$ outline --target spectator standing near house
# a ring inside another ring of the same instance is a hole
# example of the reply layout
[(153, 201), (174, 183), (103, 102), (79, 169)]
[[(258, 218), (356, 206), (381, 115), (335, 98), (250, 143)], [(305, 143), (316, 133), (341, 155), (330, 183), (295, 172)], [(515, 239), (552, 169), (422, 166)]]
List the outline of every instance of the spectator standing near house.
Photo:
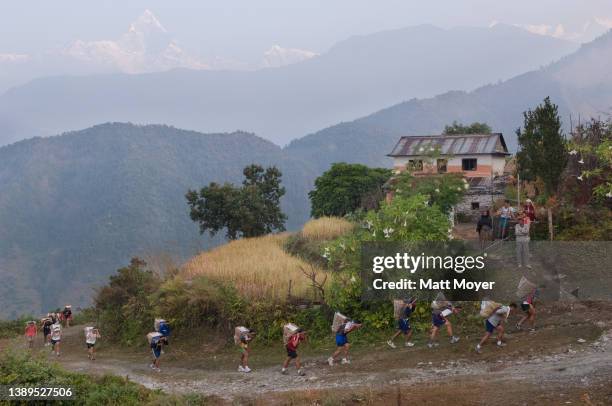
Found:
[(514, 208), (510, 206), (509, 200), (505, 200), (503, 206), (499, 209), (497, 213), (499, 216), (499, 238), (503, 240), (507, 237), (507, 231), (509, 224), (510, 220), (514, 217)]
[(523, 207), (523, 211), (529, 220), (530, 222), (534, 222), (536, 218), (536, 210), (531, 199), (526, 199), (525, 203)]
[(531, 267), (529, 260), (530, 252), (529, 254), (530, 231), (529, 219), (523, 212), (519, 216), (519, 220), (515, 227), (516, 246), (516, 250), (517, 262), (518, 268), (525, 266), (530, 269)]

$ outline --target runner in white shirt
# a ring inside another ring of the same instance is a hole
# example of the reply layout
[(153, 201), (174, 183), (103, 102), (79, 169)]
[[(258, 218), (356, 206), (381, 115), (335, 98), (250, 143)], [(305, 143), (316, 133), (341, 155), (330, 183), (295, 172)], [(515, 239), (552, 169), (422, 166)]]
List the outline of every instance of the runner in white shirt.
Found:
[(61, 356), (60, 355), (60, 344), (62, 332), (62, 328), (60, 323), (59, 320), (56, 323), (51, 326), (51, 340), (50, 340), (52, 348), (52, 352), (54, 351), (57, 357)]
[(517, 306), (514, 302), (509, 305), (507, 306), (502, 306), (493, 313), (485, 322), (486, 333), (485, 334), (478, 345), (476, 347), (476, 352), (480, 353), (482, 347), (493, 333), (497, 329), (497, 346), (502, 347), (506, 345), (502, 341), (504, 333), (504, 328), (503, 324), (511, 313), (516, 310)]
[(86, 344), (88, 351), (88, 356), (90, 360), (95, 360), (95, 345), (98, 338), (101, 338), (101, 336), (98, 329), (94, 327), (95, 328), (88, 329), (86, 335)]

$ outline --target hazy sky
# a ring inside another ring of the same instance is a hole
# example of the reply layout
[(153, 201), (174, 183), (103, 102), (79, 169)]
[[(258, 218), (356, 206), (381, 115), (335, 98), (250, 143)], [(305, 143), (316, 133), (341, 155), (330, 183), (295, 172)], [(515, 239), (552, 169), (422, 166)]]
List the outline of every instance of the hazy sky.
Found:
[(3, 1), (0, 7), (0, 53), (34, 53), (65, 46), (76, 39), (88, 40), (115, 39), (125, 32), (130, 23), (146, 9), (150, 9), (183, 47), (206, 57), (221, 56), (246, 60), (258, 57), (273, 44), (323, 52), (336, 42), (350, 36), (418, 24), (429, 23), (444, 27), (467, 25), (474, 26), (487, 26), (493, 21), (528, 26), (535, 30), (554, 31), (561, 23), (565, 37), (581, 32), (586, 22), (598, 19), (612, 27), (612, 0), (369, 0), (162, 0), (98, 0), (94, 1), (72, 0), (40, 1), (20, 0), (16, 1)]

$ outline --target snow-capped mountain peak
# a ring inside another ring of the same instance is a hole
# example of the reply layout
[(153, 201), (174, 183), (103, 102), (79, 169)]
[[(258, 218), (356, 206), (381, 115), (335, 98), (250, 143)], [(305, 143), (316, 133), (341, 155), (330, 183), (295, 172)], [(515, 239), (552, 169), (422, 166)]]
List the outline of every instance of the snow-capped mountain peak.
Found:
[(190, 56), (172, 39), (171, 35), (152, 12), (147, 9), (135, 21), (131, 23), (127, 31), (117, 40), (107, 40), (89, 41), (75, 40), (72, 45), (64, 50), (62, 54), (92, 66), (98, 66), (106, 70), (116, 70), (129, 73), (138, 73), (160, 71), (181, 67), (196, 69), (208, 69), (207, 65)]
[(319, 55), (318, 53), (312, 51), (294, 48), (284, 48), (276, 44), (265, 52), (262, 64), (263, 67), (278, 67), (288, 65), (310, 59)]
[(140, 32), (144, 33), (153, 32), (159, 32), (166, 33), (168, 32), (164, 26), (160, 22), (154, 14), (153, 12), (148, 9), (146, 9), (141, 16), (140, 16), (133, 22), (130, 25), (128, 32)]

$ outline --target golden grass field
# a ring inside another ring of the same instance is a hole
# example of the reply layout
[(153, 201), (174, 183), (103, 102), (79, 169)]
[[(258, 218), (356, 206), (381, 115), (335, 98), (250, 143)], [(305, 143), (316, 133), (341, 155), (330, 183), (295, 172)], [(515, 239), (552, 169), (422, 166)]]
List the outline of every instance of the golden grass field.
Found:
[(352, 230), (354, 226), (351, 222), (342, 218), (334, 217), (322, 217), (317, 219), (312, 220), (305, 224), (301, 233), (303, 237), (309, 240), (314, 240), (318, 241), (331, 240), (346, 234)]
[[(282, 247), (291, 234), (283, 233), (254, 238), (247, 238), (236, 240), (198, 255), (185, 264), (181, 273), (182, 277), (191, 278), (201, 275), (213, 279), (232, 282), (240, 294), (251, 299), (275, 299), (281, 301), (287, 300), (290, 285), (292, 297), (312, 299), (314, 295), (310, 280), (303, 274), (302, 269), (308, 272), (316, 271), (318, 282), (325, 278), (325, 271), (310, 264), (286, 252)], [(331, 240), (349, 232), (354, 227), (349, 221), (339, 218), (326, 217), (309, 221), (301, 232), (301, 237), (313, 241)]]
[[(291, 293), (293, 297), (308, 298), (313, 298), (311, 286), (309, 281), (300, 269), (311, 270), (311, 265), (283, 251), (283, 244), (290, 234), (277, 234), (255, 238), (248, 238), (237, 240), (198, 255), (185, 264), (183, 274), (187, 278), (203, 275), (209, 278), (233, 282), (236, 288), (241, 295), (251, 299), (275, 298), (280, 301), (286, 301), (290, 283), (292, 287)], [(319, 273), (324, 274), (323, 270), (318, 269)]]

